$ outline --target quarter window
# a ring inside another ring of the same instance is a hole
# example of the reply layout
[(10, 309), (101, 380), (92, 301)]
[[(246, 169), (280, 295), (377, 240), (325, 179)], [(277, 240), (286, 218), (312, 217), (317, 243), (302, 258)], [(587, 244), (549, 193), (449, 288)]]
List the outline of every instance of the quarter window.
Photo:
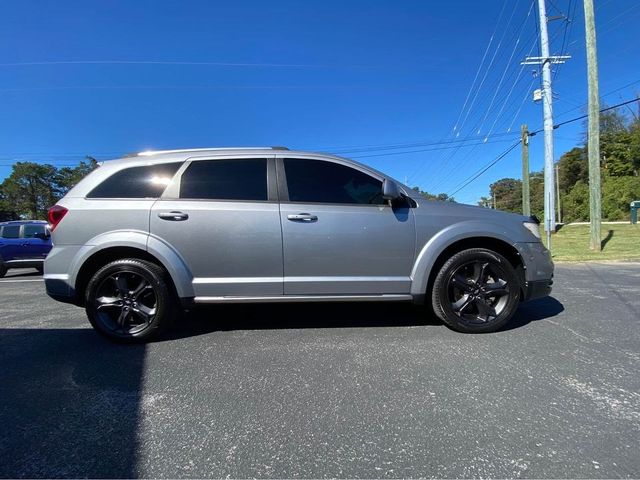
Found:
[(26, 238), (34, 238), (37, 234), (41, 235), (45, 233), (45, 226), (43, 225), (25, 225), (23, 229), (23, 237)]
[(205, 160), (192, 162), (182, 175), (180, 190), (180, 198), (189, 199), (196, 199), (262, 201), (268, 200), (267, 185), (267, 159), (227, 159), (225, 160)]
[(284, 164), (290, 201), (297, 202), (320, 203), (353, 204), (384, 204), (382, 193), (382, 182), (362, 172), (347, 166), (327, 161), (304, 159), (284, 159)]
[(159, 198), (168, 185), (181, 164), (182, 163), (166, 163), (146, 166), (134, 167), (128, 168), (115, 173), (104, 181), (90, 192), (86, 198)]
[(10, 225), (8, 226), (4, 226), (2, 229), (2, 238), (12, 239), (19, 238), (19, 232), (20, 226), (18, 225)]

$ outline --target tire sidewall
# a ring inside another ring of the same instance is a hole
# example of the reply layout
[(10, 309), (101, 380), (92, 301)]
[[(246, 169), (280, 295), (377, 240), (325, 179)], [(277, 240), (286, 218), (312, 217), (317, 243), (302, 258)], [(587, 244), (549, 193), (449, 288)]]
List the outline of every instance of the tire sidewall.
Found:
[[(518, 308), (520, 297), (520, 286), (513, 268), (507, 259), (495, 252), (485, 249), (468, 249), (455, 254), (443, 265), (435, 279), (432, 294), (432, 301), (434, 312), (444, 323), (455, 330), (466, 333), (486, 333), (496, 331), (505, 325), (512, 317)], [(507, 303), (502, 311), (495, 319), (487, 323), (470, 324), (463, 321), (454, 313), (449, 300), (448, 291), (451, 273), (464, 264), (479, 260), (484, 260), (499, 266), (503, 272), (510, 287), (509, 297)]]
[[(148, 340), (157, 335), (166, 327), (170, 320), (171, 306), (171, 300), (170, 291), (163, 277), (162, 272), (157, 266), (140, 260), (125, 259), (112, 262), (99, 269), (93, 276), (87, 286), (85, 298), (85, 307), (88, 319), (93, 327), (101, 334), (114, 341), (122, 343), (134, 343)], [(98, 318), (95, 300), (98, 288), (107, 277), (119, 272), (130, 272), (141, 276), (152, 285), (156, 298), (156, 313), (147, 328), (132, 334), (122, 334), (108, 329)]]

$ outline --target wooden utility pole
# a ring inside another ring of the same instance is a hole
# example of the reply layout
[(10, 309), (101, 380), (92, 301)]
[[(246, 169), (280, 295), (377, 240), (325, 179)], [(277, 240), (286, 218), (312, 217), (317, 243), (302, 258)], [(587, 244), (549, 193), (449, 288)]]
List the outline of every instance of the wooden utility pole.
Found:
[(529, 179), (530, 175), (529, 164), (529, 134), (527, 125), (523, 124), (521, 127), (522, 162), (522, 207), (523, 215), (530, 216), (530, 183)]
[(588, 151), (589, 177), (590, 219), (590, 249), (601, 252), (601, 182), (599, 136), (599, 94), (596, 38), (593, 0), (584, 0), (584, 5), (587, 61), (588, 71)]
[(559, 173), (559, 165), (557, 162), (555, 167), (556, 171), (556, 176), (555, 174), (556, 182), (556, 189), (557, 203), (556, 201), (557, 209), (557, 223), (562, 223), (561, 210), (560, 190)]

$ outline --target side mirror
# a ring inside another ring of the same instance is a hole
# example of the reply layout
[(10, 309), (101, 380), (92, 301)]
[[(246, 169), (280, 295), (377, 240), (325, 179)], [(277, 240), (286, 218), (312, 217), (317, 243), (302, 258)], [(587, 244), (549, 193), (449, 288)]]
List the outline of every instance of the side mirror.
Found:
[(400, 199), (402, 196), (398, 187), (396, 183), (388, 179), (384, 179), (382, 187), (382, 193), (383, 199), (389, 202), (390, 204), (396, 200)]

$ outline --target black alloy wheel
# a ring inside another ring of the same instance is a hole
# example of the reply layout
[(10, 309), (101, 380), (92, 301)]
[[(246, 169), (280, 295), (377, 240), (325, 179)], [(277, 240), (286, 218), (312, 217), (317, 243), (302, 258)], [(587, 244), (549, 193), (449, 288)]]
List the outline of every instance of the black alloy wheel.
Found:
[(484, 249), (469, 249), (456, 254), (443, 265), (435, 280), (432, 298), (435, 313), (448, 325), (456, 330), (464, 332), (484, 332), (495, 331), (508, 322), (517, 309), (520, 295), (520, 286), (512, 266), (505, 258), (495, 252)]
[(95, 329), (112, 340), (123, 342), (143, 341), (155, 336), (169, 324), (173, 316), (173, 299), (165, 279), (166, 275), (163, 269), (152, 263), (136, 259), (122, 259), (111, 263), (99, 269), (88, 284), (86, 299), (86, 309), (89, 320)]

